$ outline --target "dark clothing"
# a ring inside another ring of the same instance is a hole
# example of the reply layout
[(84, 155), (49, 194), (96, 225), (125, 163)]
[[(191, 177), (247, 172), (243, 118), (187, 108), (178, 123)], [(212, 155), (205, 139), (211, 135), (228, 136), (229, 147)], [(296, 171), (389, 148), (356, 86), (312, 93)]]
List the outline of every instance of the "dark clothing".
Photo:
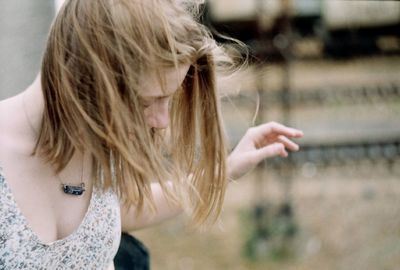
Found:
[(139, 240), (128, 234), (122, 233), (120, 245), (117, 254), (114, 259), (115, 270), (149, 270), (150, 268), (149, 257), (149, 253), (147, 249)]

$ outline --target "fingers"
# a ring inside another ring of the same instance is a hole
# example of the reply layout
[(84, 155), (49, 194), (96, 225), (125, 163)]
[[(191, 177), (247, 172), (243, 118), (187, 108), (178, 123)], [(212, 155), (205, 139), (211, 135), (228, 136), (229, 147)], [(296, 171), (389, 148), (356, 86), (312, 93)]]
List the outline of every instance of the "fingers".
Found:
[(282, 143), (285, 147), (291, 151), (298, 151), (299, 149), (299, 145), (290, 140), (286, 137), (281, 135), (282, 136), (278, 136), (278, 142)]
[(293, 138), (299, 138), (303, 136), (303, 132), (300, 130), (282, 125), (282, 124), (274, 122), (270, 122), (257, 126), (256, 128), (261, 130), (261, 132), (264, 136), (268, 136), (272, 133), (274, 133), (282, 135)]
[(274, 122), (269, 122), (249, 129), (246, 138), (245, 142), (249, 143), (251, 141), (255, 147), (255, 151), (251, 153), (254, 159), (253, 161), (257, 163), (264, 159), (276, 156), (287, 157), (288, 155), (288, 151), (299, 151), (299, 145), (292, 141), (291, 138), (299, 138), (303, 137), (303, 132), (297, 129), (285, 126), (281, 124)]
[(258, 149), (256, 154), (257, 162), (258, 162), (264, 159), (269, 158), (276, 156), (287, 157), (288, 155), (288, 153), (282, 143), (275, 143), (271, 144), (262, 148)]
[(276, 156), (280, 156), (285, 158), (289, 155), (288, 154), (287, 150), (293, 151), (297, 151), (299, 150), (299, 146), (284, 136), (279, 136), (278, 138), (278, 142), (276, 142), (260, 148), (257, 151), (257, 158), (258, 162), (264, 159)]

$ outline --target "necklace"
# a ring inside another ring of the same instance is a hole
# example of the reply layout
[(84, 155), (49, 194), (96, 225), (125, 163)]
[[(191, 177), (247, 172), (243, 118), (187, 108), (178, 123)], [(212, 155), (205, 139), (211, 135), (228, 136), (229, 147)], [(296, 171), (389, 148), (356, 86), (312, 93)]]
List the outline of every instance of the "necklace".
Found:
[[(83, 181), (83, 180), (84, 158), (83, 156), (82, 164), (80, 184), (76, 185), (77, 184), (67, 184), (63, 183), (63, 182), (60, 175), (56, 174), (57, 179), (58, 179), (61, 184), (61, 188), (64, 193), (70, 195), (79, 196), (83, 194), (85, 190), (85, 185)], [(22, 100), (23, 110), (25, 117), (32, 131), (37, 135), (38, 133), (34, 127), (30, 119), (26, 110), (25, 101), (25, 92), (22, 96)]]
[[(70, 195), (74, 195), (78, 196), (82, 195), (85, 190), (85, 186), (84, 182), (81, 182), (80, 185), (70, 185), (61, 183), (63, 192)], [(59, 175), (58, 178), (60, 178)]]
[(85, 185), (83, 181), (83, 177), (84, 159), (85, 161), (84, 155), (82, 159), (81, 175), (80, 184), (78, 185), (70, 184), (66, 184), (61, 181), (61, 176), (58, 174), (56, 175), (59, 180), (61, 183), (62, 189), (64, 193), (70, 195), (74, 195), (78, 196), (82, 195), (85, 190)]

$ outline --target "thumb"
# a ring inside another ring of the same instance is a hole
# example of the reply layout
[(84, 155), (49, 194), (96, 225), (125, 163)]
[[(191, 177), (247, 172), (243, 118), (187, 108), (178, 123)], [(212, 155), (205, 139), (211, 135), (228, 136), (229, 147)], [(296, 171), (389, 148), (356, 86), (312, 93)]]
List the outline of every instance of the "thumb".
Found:
[(258, 161), (260, 161), (264, 159), (269, 158), (276, 156), (286, 157), (289, 155), (288, 154), (283, 144), (277, 142), (261, 148), (257, 150), (256, 157)]

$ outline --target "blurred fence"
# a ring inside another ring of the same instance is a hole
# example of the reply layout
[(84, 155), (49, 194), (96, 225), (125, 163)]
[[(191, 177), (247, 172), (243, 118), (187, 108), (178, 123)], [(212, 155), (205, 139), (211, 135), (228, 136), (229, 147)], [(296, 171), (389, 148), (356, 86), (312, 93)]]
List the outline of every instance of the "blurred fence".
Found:
[(297, 90), (290, 93), (278, 91), (261, 91), (257, 94), (256, 91), (245, 90), (237, 95), (222, 98), (222, 101), (229, 99), (241, 104), (247, 100), (253, 101), (259, 98), (270, 108), (276, 106), (281, 107), (283, 103), (288, 104), (292, 107), (305, 106), (345, 105), (346, 104), (370, 104), (387, 101), (400, 100), (400, 84), (397, 82), (386, 82), (373, 85), (347, 86), (322, 86), (317, 89)]
[[(229, 99), (238, 104), (245, 103), (249, 100), (252, 101), (258, 98), (270, 109), (274, 107), (282, 107), (282, 104), (289, 104), (291, 109), (300, 107), (311, 106), (316, 109), (321, 106), (338, 105), (370, 104), (381, 103), (387, 101), (400, 101), (400, 84), (393, 82), (389, 82), (375, 85), (332, 87), (322, 87), (318, 89), (288, 92), (278, 91), (260, 91), (259, 94), (255, 91), (243, 91), (244, 94), (240, 94), (236, 96), (224, 97), (223, 101)], [(305, 162), (314, 162), (319, 164), (328, 165), (332, 163), (342, 163), (350, 160), (355, 161), (368, 159), (372, 161), (381, 160), (386, 160), (391, 165), (395, 159), (400, 158), (400, 138), (399, 134), (389, 134), (382, 129), (382, 137), (368, 140), (361, 138), (355, 142), (354, 138), (346, 142), (322, 144), (318, 143), (314, 145), (310, 143), (301, 145), (301, 151), (290, 155), (288, 159), (284, 161), (280, 159), (273, 160), (272, 165), (276, 168), (285, 164), (298, 165)]]
[[(256, 83), (253, 89), (244, 89), (240, 94), (224, 97), (223, 102), (237, 104), (240, 110), (246, 110), (246, 104), (260, 104), (258, 123), (279, 119), (279, 121), (292, 126), (294, 118), (298, 128), (305, 126), (324, 131), (310, 139), (301, 140), (299, 152), (291, 153), (287, 159), (277, 158), (269, 160), (257, 172), (253, 196), (256, 202), (242, 225), (252, 231), (247, 237), (245, 247), (247, 257), (254, 259), (292, 255), (294, 238), (299, 231), (299, 226), (296, 220), (296, 206), (293, 201), (293, 184), (298, 176), (304, 175), (308, 178), (315, 177), (317, 169), (323, 175), (331, 167), (338, 171), (338, 181), (345, 180), (350, 166), (351, 174), (358, 173), (366, 179), (372, 176), (371, 172), (379, 167), (378, 171), (383, 172), (382, 179), (389, 175), (400, 178), (400, 120), (392, 119), (387, 125), (384, 114), (379, 117), (371, 117), (376, 113), (370, 108), (379, 105), (385, 107), (390, 105), (398, 108), (400, 103), (400, 83), (398, 77), (398, 65), (385, 67), (393, 75), (374, 80), (375, 75), (371, 69), (373, 65), (368, 59), (371, 55), (388, 57), (400, 54), (400, 4), (388, 1), (383, 8), (399, 10), (393, 16), (393, 23), (389, 25), (380, 24), (361, 12), (357, 14), (357, 3), (338, 2), (334, 10), (314, 9), (318, 13), (309, 18), (309, 24), (302, 28), (297, 24), (301, 18), (294, 16), (288, 7), (295, 1), (281, 1), (286, 8), (281, 9), (268, 30), (262, 29), (259, 23), (263, 16), (254, 11), (253, 17), (246, 17), (242, 26), (248, 27), (249, 31), (235, 32), (238, 22), (231, 19), (225, 21), (217, 20), (215, 27), (220, 31), (233, 34), (247, 42), (258, 60), (266, 60), (262, 65), (267, 65), (276, 60), (273, 64), (280, 67), (278, 83), (272, 88), (259, 77), (261, 70), (254, 70)], [(272, 170), (277, 177), (283, 197), (278, 203), (265, 195), (265, 187)], [(294, 83), (293, 72), (299, 70), (298, 62), (308, 60), (316, 65), (314, 74), (308, 74), (309, 78), (302, 78), (304, 86)], [(329, 82), (324, 79), (330, 75), (318, 70), (318, 66), (328, 57), (331, 68), (328, 72), (336, 73), (335, 66), (348, 65), (346, 78), (339, 76)], [(345, 107), (348, 115), (339, 120), (336, 114), (328, 115), (322, 120), (312, 123), (313, 119), (295, 115), (304, 110), (313, 111), (313, 117), (318, 120), (321, 111), (331, 107), (335, 113), (341, 111)], [(314, 45), (313, 58), (306, 57), (298, 52), (301, 42), (310, 36)], [(353, 57), (365, 57), (365, 64), (356, 75), (351, 78)], [(334, 22), (347, 21), (347, 28), (333, 28), (323, 24), (326, 17), (333, 18)], [(351, 11), (356, 15), (351, 18), (342, 18), (340, 8), (344, 5), (351, 5)], [(378, 44), (379, 37), (389, 35), (393, 46), (382, 46)], [(377, 1), (359, 1), (365, 11), (377, 6)], [(363, 27), (352, 20), (369, 18), (368, 27)], [(327, 138), (323, 137), (332, 130), (336, 130), (339, 125), (342, 129), (342, 134), (335, 133)], [(231, 134), (235, 142), (237, 130), (232, 124)], [(312, 77), (315, 86), (309, 87), (306, 81)], [(273, 2), (261, 0), (257, 2), (270, 4)], [(329, 5), (329, 1), (323, 1), (322, 7)], [(323, 125), (319, 126), (323, 120), (331, 122)], [(391, 47), (390, 53), (381, 48)], [(342, 181), (343, 190), (348, 181)], [(375, 126), (380, 128), (372, 133)]]
[[(359, 136), (343, 136), (339, 139), (334, 137), (329, 139), (309, 140), (300, 144), (300, 151), (290, 154), (288, 158), (284, 159), (278, 157), (268, 161), (267, 166), (263, 166), (258, 172), (254, 196), (257, 202), (248, 214), (245, 226), (251, 229), (253, 233), (249, 235), (244, 248), (248, 258), (257, 260), (264, 257), (283, 258), (294, 255), (294, 249), (293, 242), (299, 229), (296, 219), (295, 208), (291, 197), (293, 180), (300, 174), (309, 178), (315, 177), (317, 170), (324, 175), (324, 170), (331, 166), (339, 170), (339, 178), (345, 180), (351, 166), (351, 175), (357, 173), (367, 179), (375, 174), (367, 175), (379, 167), (383, 179), (388, 175), (400, 177), (400, 135), (398, 131), (400, 127), (400, 120), (397, 120), (398, 125), (391, 130), (381, 129), (379, 135), (370, 136), (367, 132)], [(230, 100), (237, 104), (245, 104), (258, 99), (263, 105), (260, 115), (268, 115), (268, 110), (278, 110), (285, 121), (290, 122), (294, 113), (303, 108), (311, 107), (315, 112), (318, 119), (318, 111), (323, 108), (329, 106), (340, 110), (341, 106), (361, 106), (391, 103), (400, 104), (400, 84), (395, 81), (382, 83), (354, 86), (346, 85), (339, 87), (322, 86), (318, 89), (296, 90), (290, 88), (280, 91), (246, 91), (236, 96), (225, 97), (224, 101)], [(279, 206), (273, 210), (270, 200), (259, 190), (263, 190), (267, 179), (266, 173), (273, 170), (280, 179), (281, 189), (284, 195), (283, 201), (272, 203)], [(373, 113), (366, 107), (363, 112), (355, 110), (345, 119), (357, 126), (357, 119), (362, 113), (364, 118)], [(339, 119), (332, 115), (332, 130)], [(271, 120), (262, 116), (263, 121)], [(346, 186), (346, 180), (342, 184)]]

